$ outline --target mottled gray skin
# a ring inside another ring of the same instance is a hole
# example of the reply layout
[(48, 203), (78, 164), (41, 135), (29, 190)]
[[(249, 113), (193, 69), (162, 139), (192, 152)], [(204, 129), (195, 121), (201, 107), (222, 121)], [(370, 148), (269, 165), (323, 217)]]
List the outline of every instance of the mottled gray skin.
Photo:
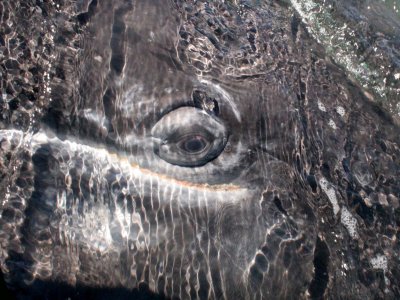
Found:
[[(304, 299), (399, 298), (399, 156), (399, 129), (390, 115), (368, 99), (363, 90), (326, 56), (323, 47), (310, 37), (294, 10), (284, 1), (239, 1), (156, 1), (86, 1), (66, 2), (58, 9), (49, 5), (42, 7), (56, 27), (50, 53), (53, 53), (50, 83), (44, 80), (38, 95), (40, 111), (30, 127), (19, 127), (6, 119), (1, 134), (1, 216), (0, 223), (1, 267), (8, 286), (21, 295), (45, 294), (60, 298), (52, 289), (60, 283), (70, 286), (63, 296), (80, 297), (73, 289), (147, 289), (166, 298), (193, 299)], [(211, 126), (223, 146), (211, 156), (194, 160), (169, 152), (167, 160), (161, 150), (164, 135), (182, 127), (201, 132)], [(216, 102), (195, 98), (196, 90), (206, 94)]]

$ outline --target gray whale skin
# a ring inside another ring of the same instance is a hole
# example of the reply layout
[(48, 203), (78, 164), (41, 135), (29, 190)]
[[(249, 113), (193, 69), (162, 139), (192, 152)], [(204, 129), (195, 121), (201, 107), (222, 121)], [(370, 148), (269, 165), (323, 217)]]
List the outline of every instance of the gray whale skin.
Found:
[(288, 1), (85, 1), (61, 1), (58, 7), (45, 3), (38, 14), (55, 26), (50, 51), (49, 81), (39, 79), (35, 96), (38, 109), (30, 127), (18, 127), (16, 121), (2, 121), (0, 133), (1, 149), (0, 262), (5, 281), (11, 292), (21, 299), (39, 298), (104, 299), (114, 298), (157, 299), (399, 299), (400, 152), (398, 123), (391, 114), (374, 102), (373, 97), (328, 56)]

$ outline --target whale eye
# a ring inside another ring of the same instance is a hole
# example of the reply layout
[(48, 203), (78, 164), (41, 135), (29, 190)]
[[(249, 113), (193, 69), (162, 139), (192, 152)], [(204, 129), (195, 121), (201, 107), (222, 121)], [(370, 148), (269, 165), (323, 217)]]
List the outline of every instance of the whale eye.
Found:
[(214, 159), (221, 153), (224, 148), (227, 141), (227, 131), (224, 126), (219, 120), (199, 109), (192, 107), (183, 107), (169, 113), (156, 123), (152, 130), (153, 143), (155, 154), (165, 161), (171, 164), (186, 167), (195, 167), (202, 166)]
[(208, 140), (204, 137), (200, 135), (189, 135), (185, 136), (179, 141), (177, 145), (181, 151), (182, 151), (190, 155), (193, 154), (198, 154), (206, 150), (210, 144)]

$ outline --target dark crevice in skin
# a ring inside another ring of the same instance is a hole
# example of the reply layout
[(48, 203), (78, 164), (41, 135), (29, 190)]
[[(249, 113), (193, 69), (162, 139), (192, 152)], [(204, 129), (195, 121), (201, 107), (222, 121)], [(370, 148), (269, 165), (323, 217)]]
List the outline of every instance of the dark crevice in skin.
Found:
[(77, 19), (81, 25), (83, 25), (87, 24), (91, 17), (94, 15), (98, 2), (97, 0), (92, 0), (89, 5), (88, 7), (88, 11), (84, 13), (81, 13), (77, 15)]
[(255, 52), (257, 51), (256, 42), (256, 36), (257, 30), (253, 23), (251, 21), (248, 25), (247, 34), (247, 38), (253, 52)]
[(124, 22), (124, 17), (131, 8), (132, 10), (132, 6), (129, 2), (125, 7), (125, 5), (115, 11), (114, 15), (110, 45), (112, 52), (110, 63), (110, 69), (112, 70), (119, 76), (122, 72), (125, 65), (125, 53), (126, 33), (126, 26)]
[[(318, 145), (309, 129), (309, 118), (306, 113), (307, 109), (306, 101), (308, 92), (306, 83), (302, 77), (300, 70), (298, 73), (298, 88), (296, 92), (297, 96), (297, 102), (299, 114), (299, 123), (301, 127), (301, 134), (303, 138), (303, 145), (299, 144), (298, 149), (299, 153), (297, 156), (297, 170), (303, 177), (305, 182), (307, 182), (311, 188), (313, 193), (317, 193), (317, 181), (315, 175), (314, 175), (318, 168), (320, 159), (319, 156), (320, 150)], [(300, 20), (297, 15), (293, 15), (292, 19), (291, 28), (293, 36), (293, 40), (296, 41), (297, 36), (300, 24)], [(304, 164), (303, 154), (303, 149), (307, 149), (307, 157), (312, 168), (310, 170), (308, 175)]]
[(309, 291), (311, 299), (322, 299), (328, 284), (329, 280), (328, 268), (330, 255), (329, 249), (325, 241), (322, 241), (318, 236), (314, 253), (314, 261), (313, 259), (314, 267), (314, 277), (309, 287)]
[(59, 138), (64, 139), (67, 133), (71, 131), (71, 126), (70, 122), (67, 117), (63, 112), (61, 108), (54, 107), (50, 107), (47, 113), (42, 120), (44, 124), (53, 129), (57, 134)]
[(297, 153), (295, 159), (295, 160), (297, 171), (301, 174), (305, 173), (303, 171), (304, 169), (301, 158), (299, 153)]
[(328, 163), (326, 162), (325, 162), (321, 165), (320, 170), (321, 172), (324, 177), (327, 178), (331, 180), (331, 169)]
[(196, 30), (201, 34), (208, 38), (208, 39), (213, 45), (217, 50), (222, 51), (225, 49), (221, 49), (221, 47), (216, 38), (213, 34), (209, 33), (208, 33), (202, 29), (196, 27)]
[[(107, 118), (111, 121), (113, 117), (115, 114), (115, 109), (114, 105), (115, 99), (115, 93), (112, 88), (108, 88), (104, 94), (103, 97), (103, 101), (104, 111)], [(107, 128), (110, 130), (111, 130), (111, 128)]]
[(315, 192), (316, 194), (317, 190), (318, 185), (316, 179), (314, 175), (311, 174), (307, 176), (307, 181), (311, 188), (314, 194)]
[(291, 29), (293, 41), (295, 41), (297, 40), (297, 36), (299, 28), (299, 25), (301, 21), (299, 17), (295, 14), (294, 14), (291, 20)]
[(258, 266), (252, 266), (250, 269), (250, 275), (249, 273), (250, 279), (250, 284), (252, 288), (252, 289), (256, 290), (259, 289), (262, 284), (263, 280), (263, 273), (256, 267)]
[(243, 75), (241, 75), (233, 76), (234, 79), (238, 81), (250, 79), (256, 79), (263, 78), (264, 75), (265, 77), (265, 74), (253, 74), (249, 75), (245, 74)]
[(285, 215), (287, 215), (287, 211), (283, 208), (281, 200), (276, 196), (275, 195), (273, 202), (274, 200), (274, 203), (279, 210), (280, 211)]
[(306, 84), (307, 83), (303, 82), (299, 77), (299, 90), (300, 94), (299, 96), (302, 101), (304, 101), (306, 96), (307, 91)]
[(265, 115), (260, 114), (259, 123), (258, 121), (259, 130), (259, 134), (260, 146), (262, 149), (266, 149), (267, 145), (267, 121), (268, 115), (264, 116)]

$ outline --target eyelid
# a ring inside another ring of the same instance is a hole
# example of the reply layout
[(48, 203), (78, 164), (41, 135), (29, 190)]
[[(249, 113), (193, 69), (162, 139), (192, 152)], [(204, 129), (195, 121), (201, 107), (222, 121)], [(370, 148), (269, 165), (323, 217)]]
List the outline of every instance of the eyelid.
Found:
[[(185, 129), (181, 131), (179, 130), (181, 129), (177, 128), (170, 134), (170, 139), (169, 137), (168, 141), (173, 142), (177, 142), (181, 139), (186, 136), (197, 135), (198, 131), (202, 131), (202, 135), (211, 140), (211, 139), (215, 139), (215, 136), (206, 129), (202, 127), (198, 126), (195, 126), (189, 129), (185, 132)], [(197, 127), (197, 131), (196, 129)]]
[(185, 93), (172, 93), (164, 96), (158, 99), (150, 99), (146, 101), (141, 101), (134, 104), (136, 111), (135, 115), (140, 116), (135, 122), (134, 127), (138, 129), (142, 128), (150, 127), (150, 128), (154, 125), (166, 115), (171, 112), (182, 107), (192, 107), (193, 103), (190, 97)]
[(216, 137), (218, 135), (213, 133), (222, 133), (225, 129), (224, 125), (216, 118), (209, 115), (202, 110), (194, 107), (181, 107), (173, 111), (166, 115), (157, 122), (153, 127), (151, 131), (153, 137), (157, 136), (162, 133), (168, 132), (168, 136), (172, 135), (178, 130), (181, 132), (187, 128), (191, 128), (193, 130), (196, 126), (204, 132), (205, 129), (208, 133), (212, 133)]
[[(192, 97), (193, 92), (197, 90), (201, 91), (210, 96), (216, 96), (219, 105), (225, 106), (230, 111), (232, 111), (238, 121), (240, 121), (241, 117), (239, 112), (230, 94), (218, 84), (204, 79), (200, 79), (200, 84), (189, 85), (180, 90), (170, 91), (163, 89), (167, 92), (161, 96), (157, 95), (157, 96), (148, 95), (146, 100), (133, 103), (135, 114), (136, 115), (140, 116), (134, 124), (135, 128), (141, 128), (143, 124), (151, 124), (150, 127), (152, 126), (171, 112), (182, 107), (196, 107)], [(125, 93), (128, 98), (130, 93)]]

